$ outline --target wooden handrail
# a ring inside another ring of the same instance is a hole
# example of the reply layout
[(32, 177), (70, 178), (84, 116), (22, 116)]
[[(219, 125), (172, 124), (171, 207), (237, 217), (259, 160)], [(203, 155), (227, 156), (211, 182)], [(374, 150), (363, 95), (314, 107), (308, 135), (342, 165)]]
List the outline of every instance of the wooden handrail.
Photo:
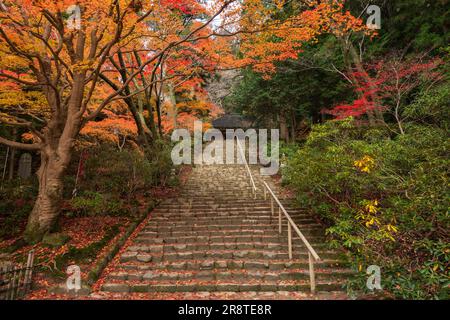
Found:
[[(308, 250), (309, 271), (310, 279), (311, 292), (315, 293), (316, 284), (315, 279), (314, 265), (314, 261), (319, 261), (320, 259), (317, 253), (292, 219), (282, 204), (269, 186), (264, 180), (263, 182), (264, 190), (264, 199), (266, 199), (266, 192), (268, 191), (271, 196), (271, 207), (272, 215), (274, 215), (274, 201), (276, 202), (279, 208), (279, 233), (282, 234), (282, 217), (281, 213), (283, 213), (288, 222), (288, 243), (289, 259), (292, 259), (292, 228), (293, 228), (304, 244)], [(254, 179), (246, 159), (245, 155), (240, 142), (237, 138), (237, 143), (246, 168), (252, 184), (255, 198), (256, 200), (256, 191), (257, 191)]]
[(272, 215), (274, 215), (274, 210), (273, 201), (275, 201), (279, 208), (279, 233), (282, 234), (282, 217), (281, 213), (282, 211), (288, 222), (288, 245), (289, 259), (292, 259), (292, 228), (294, 229), (308, 250), (309, 273), (310, 277), (310, 287), (313, 294), (315, 293), (316, 285), (314, 267), (314, 261), (319, 261), (320, 258), (314, 249), (299, 229), (277, 197), (265, 181), (263, 181), (264, 187), (264, 197), (266, 200), (266, 191), (268, 191), (271, 196), (271, 205)]
[(320, 258), (314, 249), (309, 242), (304, 236), (290, 216), (287, 212), (284, 207), (279, 200), (265, 181), (263, 181), (263, 183), (265, 187), (271, 195), (272, 197), (278, 205), (281, 210), (292, 227), (296, 232), (307, 248), (308, 250), (313, 256), (316, 261), (320, 260)]

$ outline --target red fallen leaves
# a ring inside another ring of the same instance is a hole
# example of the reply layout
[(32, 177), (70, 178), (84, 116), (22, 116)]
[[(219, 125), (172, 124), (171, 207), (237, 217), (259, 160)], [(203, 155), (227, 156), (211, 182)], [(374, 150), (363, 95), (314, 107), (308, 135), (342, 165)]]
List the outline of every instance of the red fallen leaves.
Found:
[(133, 244), (133, 241), (142, 230), (148, 223), (151, 218), (151, 214), (149, 214), (132, 233), (123, 246), (116, 255), (115, 257), (103, 271), (102, 275), (92, 287), (92, 291), (99, 291), (104, 283), (106, 278), (111, 272), (115, 270), (120, 261), (120, 256), (126, 251), (129, 246)]
[[(126, 228), (129, 223), (129, 219), (121, 217), (113, 217), (105, 216), (103, 217), (91, 217), (61, 218), (61, 225), (62, 229), (70, 238), (69, 242), (58, 248), (51, 248), (41, 244), (23, 247), (14, 253), (13, 259), (18, 259), (23, 258), (30, 250), (35, 249), (35, 262), (39, 267), (53, 269), (57, 257), (66, 254), (70, 247), (83, 248), (101, 240), (105, 235), (106, 231), (112, 226), (121, 224), (121, 232), (106, 246), (101, 251), (97, 253), (97, 259), (91, 262), (87, 265), (80, 265), (82, 272), (82, 277), (85, 277), (95, 263), (108, 252), (109, 246), (117, 241), (118, 237), (122, 236)], [(35, 273), (33, 279), (34, 283), (39, 289), (31, 293), (26, 299), (41, 299), (55, 297), (48, 294), (47, 288), (59, 284), (56, 280), (42, 273)], [(0, 248), (11, 246), (17, 239), (11, 239), (0, 243)]]
[(99, 241), (104, 237), (105, 233), (108, 228), (119, 224), (126, 225), (129, 220), (125, 218), (104, 216), (105, 217), (87, 217), (68, 219), (63, 219), (61, 222), (61, 227), (71, 238), (70, 244), (75, 247), (80, 248), (85, 247), (92, 243)]
[[(257, 300), (306, 300), (310, 299), (321, 300), (344, 300), (348, 299), (347, 294), (339, 292), (319, 294), (314, 296), (307, 293), (297, 292), (278, 292), (274, 293), (268, 292), (199, 292), (177, 293), (129, 293), (125, 294), (115, 293), (96, 293), (90, 296), (76, 298), (65, 295), (54, 295), (45, 297), (48, 299), (55, 299), (56, 297), (61, 300), (71, 300), (75, 299), (88, 300), (100, 299), (109, 300), (190, 300)], [(29, 296), (30, 299), (40, 299), (33, 296)]]
[[(86, 279), (86, 276), (95, 264), (110, 251), (111, 247), (124, 233), (129, 222), (127, 218), (109, 217), (88, 217), (84, 218), (73, 218), (65, 224), (66, 233), (74, 237), (65, 245), (57, 249), (51, 249), (43, 247), (37, 247), (36, 255), (42, 257), (47, 261), (40, 263), (40, 267), (46, 264), (50, 267), (56, 256), (66, 253), (69, 245), (81, 248), (98, 241), (102, 239), (105, 233), (107, 228), (114, 225), (121, 224), (120, 232), (104, 247), (97, 253), (97, 259), (87, 264), (81, 265), (77, 261), (71, 262), (80, 265), (82, 279)], [(25, 298), (31, 300), (54, 299), (63, 300), (72, 299), (76, 299), (72, 296), (57, 294), (50, 294), (47, 288), (61, 284), (61, 280), (50, 278), (44, 273), (36, 273), (33, 278), (34, 283), (39, 289), (33, 291)], [(92, 225), (89, 225), (89, 220), (93, 221)], [(85, 231), (80, 231), (82, 227)], [(78, 232), (78, 236), (74, 235)], [(94, 231), (97, 227), (97, 232)], [(75, 221), (79, 219), (81, 221)]]

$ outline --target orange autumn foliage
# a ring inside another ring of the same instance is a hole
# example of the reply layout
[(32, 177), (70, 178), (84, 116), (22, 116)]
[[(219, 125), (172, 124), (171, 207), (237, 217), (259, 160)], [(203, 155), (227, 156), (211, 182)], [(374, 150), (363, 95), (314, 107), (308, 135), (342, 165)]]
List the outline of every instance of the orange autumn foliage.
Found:
[(135, 123), (131, 116), (127, 115), (118, 115), (110, 111), (105, 110), (104, 113), (106, 116), (106, 118), (102, 120), (97, 122), (93, 121), (89, 122), (81, 131), (80, 134), (86, 138), (90, 140), (94, 140), (98, 142), (107, 142), (117, 144), (122, 137), (128, 137), (132, 138), (136, 137), (137, 133), (137, 128)]

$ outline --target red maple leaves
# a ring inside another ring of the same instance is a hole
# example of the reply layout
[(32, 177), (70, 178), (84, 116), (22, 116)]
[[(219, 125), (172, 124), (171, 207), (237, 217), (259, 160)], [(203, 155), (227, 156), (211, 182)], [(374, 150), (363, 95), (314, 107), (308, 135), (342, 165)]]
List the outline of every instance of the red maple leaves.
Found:
[(377, 61), (377, 62), (371, 66), (367, 67), (368, 72), (354, 72), (350, 75), (359, 85), (355, 90), (359, 97), (350, 104), (344, 104), (338, 105), (331, 109), (326, 109), (321, 112), (332, 115), (337, 119), (343, 119), (349, 117), (358, 118), (371, 112), (378, 111), (387, 111), (400, 105), (410, 92), (417, 88), (422, 84), (429, 82), (437, 82), (442, 79), (442, 75), (437, 69), (443, 62), (439, 59), (431, 59), (427, 60), (415, 57), (408, 60), (403, 60), (397, 57)]
[(194, 12), (192, 1), (188, 0), (161, 0), (161, 5), (168, 8), (169, 9), (174, 10), (178, 10), (185, 14), (193, 14)]

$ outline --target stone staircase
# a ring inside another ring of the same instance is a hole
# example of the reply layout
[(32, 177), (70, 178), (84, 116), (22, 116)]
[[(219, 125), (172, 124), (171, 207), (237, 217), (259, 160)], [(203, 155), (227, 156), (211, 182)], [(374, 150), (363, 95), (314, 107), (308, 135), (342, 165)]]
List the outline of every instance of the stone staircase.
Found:
[[(264, 200), (262, 189), (258, 190), (257, 199), (253, 198), (248, 176), (243, 165), (196, 166), (182, 192), (176, 197), (166, 200), (155, 209), (147, 224), (133, 240), (131, 244), (120, 257), (120, 262), (108, 276), (102, 287), (103, 292), (126, 294), (135, 293), (157, 293), (228, 292), (240, 293), (237, 297), (244, 297), (246, 293), (302, 292), (307, 295), (310, 290), (308, 262), (308, 251), (298, 237), (293, 238), (293, 260), (288, 258), (287, 225), (284, 219), (282, 235), (278, 230), (278, 216), (271, 216), (270, 200)], [(293, 201), (282, 196), (269, 178), (263, 178), (278, 195), (286, 209), (321, 258), (315, 265), (317, 294), (342, 292), (342, 286), (352, 271), (346, 268), (340, 252), (329, 250), (324, 240), (324, 229), (305, 211), (295, 207)], [(258, 168), (252, 167), (257, 186), (262, 186)]]

